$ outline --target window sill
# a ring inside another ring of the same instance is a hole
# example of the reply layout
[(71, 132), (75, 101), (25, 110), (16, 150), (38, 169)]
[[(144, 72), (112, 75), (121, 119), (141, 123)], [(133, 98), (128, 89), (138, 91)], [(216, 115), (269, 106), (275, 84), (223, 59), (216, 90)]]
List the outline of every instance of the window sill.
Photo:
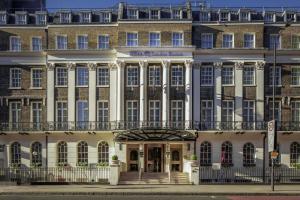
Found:
[(222, 88), (224, 86), (235, 86), (235, 84), (222, 84)]
[(139, 85), (126, 85), (127, 88), (135, 88), (139, 87)]
[(10, 87), (7, 89), (14, 90), (19, 90), (23, 88), (19, 87)]
[(56, 88), (67, 88), (69, 86), (65, 85), (55, 85)]
[(185, 85), (171, 85), (171, 87), (183, 87)]
[(107, 85), (98, 85), (95, 87), (102, 88), (109, 88), (111, 86)]
[(28, 89), (35, 90), (42, 90), (44, 88), (40, 87), (31, 87)]
[(76, 85), (76, 88), (88, 88), (90, 86), (86, 85)]
[(290, 87), (294, 87), (295, 88), (300, 87), (300, 85), (290, 85)]
[(254, 84), (243, 84), (243, 86), (250, 87), (256, 87), (258, 85)]
[[(278, 88), (283, 86), (281, 85), (275, 85), (275, 87), (279, 87)], [(273, 86), (272, 85), (268, 85), (268, 87), (272, 88)]]
[(213, 87), (215, 85), (210, 84), (212, 85), (199, 85), (202, 87)]

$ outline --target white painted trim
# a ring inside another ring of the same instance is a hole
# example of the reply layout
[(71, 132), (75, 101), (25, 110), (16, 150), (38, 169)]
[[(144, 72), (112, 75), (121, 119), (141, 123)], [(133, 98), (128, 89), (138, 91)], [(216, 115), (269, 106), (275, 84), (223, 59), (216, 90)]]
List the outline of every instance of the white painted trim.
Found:
[[(159, 111), (159, 118), (158, 122), (162, 121), (161, 120), (161, 118), (162, 112), (161, 114), (162, 108), (161, 110), (162, 107), (161, 100), (149, 100), (148, 104), (148, 108), (144, 108), (145, 111), (149, 110), (148, 111), (148, 121), (150, 121), (150, 103), (153, 102), (155, 106), (156, 101), (157, 102), (159, 102), (159, 109), (158, 107)], [(154, 121), (152, 122), (157, 122), (155, 121)], [(156, 110), (156, 107), (155, 108)]]
[[(67, 34), (56, 34), (55, 37), (55, 50), (68, 50), (68, 38)], [(66, 37), (67, 48), (65, 49), (58, 49), (58, 42), (57, 37), (59, 36)]]
[[(148, 46), (151, 47), (161, 47), (161, 35), (161, 31), (149, 31), (148, 36)], [(150, 38), (151, 33), (158, 33), (159, 35), (159, 42), (160, 44), (157, 46), (151, 46), (150, 40), (151, 36)]]
[[(125, 79), (126, 83), (126, 87), (139, 87), (139, 67), (134, 65), (127, 65), (126, 68), (126, 75), (125, 73), (126, 81)], [(128, 69), (130, 68), (136, 68), (137, 70), (137, 79), (138, 83), (135, 85), (128, 85)]]
[[(89, 39), (88, 34), (76, 34), (76, 49), (79, 50), (88, 50), (89, 48)], [(79, 40), (78, 42), (79, 36), (82, 36), (87, 38), (87, 48), (80, 49), (79, 46)], [(67, 43), (68, 45), (68, 42)]]
[(31, 79), (30, 85), (30, 89), (42, 89), (43, 87), (42, 88), (43, 75), (41, 75), (41, 87), (34, 87), (33, 84), (33, 71), (36, 70), (41, 70), (41, 73), (43, 73), (43, 69), (39, 67), (40, 68), (33, 68), (29, 69), (31, 70), (30, 76), (31, 74), (30, 81)]
[(68, 119), (68, 101), (66, 100), (56, 100), (55, 103), (55, 111), (54, 109), (55, 115), (55, 121), (58, 122), (58, 110), (57, 112), (58, 108), (58, 103), (66, 103), (67, 104), (66, 109), (67, 117)]
[[(21, 89), (22, 87), (22, 69), (17, 67), (14, 67), (9, 69), (10, 70), (9, 81), (9, 89)], [(12, 70), (20, 70), (20, 75), (21, 73), (20, 77), (21, 75), (20, 80), (20, 87), (13, 87), (12, 84)]]
[[(176, 65), (172, 64), (174, 65), (171, 64), (170, 69), (171, 67), (170, 72), (170, 77), (171, 81), (170, 79), (171, 85), (170, 83), (171, 87), (180, 87), (184, 86), (184, 84), (185, 80), (184, 82), (185, 76), (184, 67), (181, 65), (180, 64)], [(183, 74), (182, 79), (182, 84), (174, 85), (172, 82), (172, 77), (173, 79), (172, 72), (173, 68), (177, 67), (175, 68), (181, 68), (182, 70), (182, 76)]]
[(233, 79), (233, 83), (229, 84), (223, 84), (223, 81), (221, 83), (222, 86), (235, 86), (235, 66), (231, 65), (222, 65), (221, 72), (222, 81), (223, 79), (222, 74), (223, 74), (222, 70), (225, 68), (232, 68), (233, 69), (232, 72), (233, 70), (233, 74), (232, 77), (233, 75), (232, 81)]
[[(135, 103), (136, 101), (137, 105), (137, 108), (136, 106), (137, 112), (137, 118), (139, 121), (139, 113), (140, 115), (139, 106), (139, 100), (126, 100), (126, 105), (125, 103), (126, 111), (126, 121), (129, 121), (128, 116), (128, 103), (130, 102)], [(125, 115), (125, 112), (124, 113)]]
[[(244, 38), (243, 39), (243, 48), (248, 49), (255, 49), (256, 47), (256, 33), (254, 32), (247, 32), (243, 33)], [(248, 34), (250, 35), (251, 33), (253, 36), (253, 43), (254, 41), (253, 46), (252, 48), (246, 47), (245, 46), (245, 35)]]
[[(42, 38), (42, 36), (32, 36), (31, 39), (30, 43), (30, 47), (31, 51), (35, 52), (39, 52), (43, 51)], [(40, 46), (41, 44), (41, 49), (39, 51), (35, 50), (33, 50), (33, 38), (39, 38), (41, 41)]]
[[(253, 65), (244, 65), (243, 70), (243, 86), (256, 86), (256, 67)], [(254, 72), (253, 77), (254, 75), (253, 79), (254, 77), (253, 84), (244, 84), (244, 69), (247, 68), (253, 68)]]
[[(172, 32), (171, 45), (173, 47), (177, 47), (175, 48), (180, 47), (184, 47), (185, 43), (184, 41), (185, 37), (185, 35), (183, 31), (174, 31)], [(173, 45), (173, 41), (174, 33), (181, 33), (182, 35), (182, 45), (180, 46), (175, 46)]]
[[(55, 67), (54, 71), (55, 69), (55, 84), (54, 82), (55, 87), (68, 87), (68, 76), (69, 76), (67, 67), (64, 67), (59, 66)], [(67, 71), (67, 81), (66, 85), (57, 85), (58, 80), (57, 69), (66, 69)]]
[[(223, 32), (222, 35), (222, 49), (234, 49), (235, 47), (235, 40), (234, 33), (230, 32)], [(224, 35), (232, 35), (232, 47), (224, 47)]]
[(144, 23), (151, 24), (192, 24), (192, 20), (176, 21), (178, 20), (161, 21), (145, 20), (140, 21), (122, 20), (123, 21), (119, 21), (118, 24), (146, 24)]
[[(138, 47), (139, 45), (139, 33), (136, 31), (132, 31), (134, 32), (126, 32), (126, 42), (125, 46), (130, 48), (134, 47)], [(136, 34), (137, 34), (137, 46), (128, 46), (128, 35), (129, 33)]]
[[(75, 71), (76, 71), (75, 80), (75, 86), (76, 88), (89, 87), (89, 71), (88, 67), (82, 66), (76, 66)], [(78, 69), (87, 69), (88, 73), (88, 83), (85, 85), (78, 85)]]
[(96, 118), (97, 122), (101, 122), (99, 120), (99, 111), (98, 113), (99, 109), (99, 103), (103, 102), (104, 103), (108, 103), (108, 108), (107, 106), (108, 114), (108, 121), (110, 121), (110, 101), (108, 100), (97, 100), (96, 103)]
[[(109, 76), (111, 75), (110, 70), (108, 66), (99, 66), (101, 67), (97, 67), (96, 70), (96, 87), (102, 87), (109, 88), (110, 86), (111, 77)], [(108, 69), (109, 84), (107, 85), (99, 85), (98, 78), (99, 78), (98, 73), (99, 69)]]
[[(97, 37), (97, 49), (103, 50), (104, 49), (110, 49), (110, 35), (108, 34), (98, 34)], [(108, 36), (108, 40), (109, 38), (108, 43), (108, 48), (100, 48), (100, 44), (99, 37), (102, 36)]]
[[(9, 47), (10, 47), (9, 51), (12, 52), (21, 52), (22, 50), (22, 40), (20, 36), (10, 36), (9, 39), (10, 43), (9, 41)], [(16, 38), (20, 39), (20, 51), (12, 50), (12, 38)]]
[[(159, 65), (151, 65), (148, 67), (148, 71), (147, 76), (148, 74), (147, 78), (148, 79), (144, 81), (148, 82), (148, 87), (161, 87), (161, 81), (162, 83), (161, 77), (162, 73), (161, 66)], [(158, 67), (159, 71), (160, 84), (158, 85), (155, 84), (155, 80), (154, 82), (154, 85), (151, 85), (150, 82), (150, 69), (157, 69)]]

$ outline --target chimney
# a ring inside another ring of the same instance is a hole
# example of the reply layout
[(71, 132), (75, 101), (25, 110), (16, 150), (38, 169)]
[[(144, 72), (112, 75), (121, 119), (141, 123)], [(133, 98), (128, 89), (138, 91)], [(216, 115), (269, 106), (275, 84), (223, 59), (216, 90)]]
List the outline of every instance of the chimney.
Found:
[(124, 2), (120, 2), (119, 4), (118, 11), (118, 19), (123, 19), (124, 17), (123, 18), (124, 10)]

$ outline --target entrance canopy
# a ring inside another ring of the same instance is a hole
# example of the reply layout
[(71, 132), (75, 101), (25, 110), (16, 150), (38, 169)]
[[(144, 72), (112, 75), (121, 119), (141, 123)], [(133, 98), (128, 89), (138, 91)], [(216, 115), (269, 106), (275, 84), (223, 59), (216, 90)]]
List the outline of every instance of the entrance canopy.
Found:
[(134, 141), (193, 141), (196, 139), (196, 135), (197, 134), (186, 131), (178, 130), (163, 130), (165, 129), (159, 130), (152, 130), (139, 129), (135, 130), (127, 130), (118, 132), (114, 132), (115, 137), (115, 141), (119, 142)]

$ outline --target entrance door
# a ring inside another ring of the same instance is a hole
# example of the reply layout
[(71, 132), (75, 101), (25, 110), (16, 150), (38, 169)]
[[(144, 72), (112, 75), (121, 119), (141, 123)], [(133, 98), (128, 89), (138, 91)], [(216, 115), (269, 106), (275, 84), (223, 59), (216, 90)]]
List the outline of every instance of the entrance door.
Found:
[(148, 172), (162, 172), (162, 148), (160, 147), (152, 147), (148, 148), (148, 160), (147, 164)]

